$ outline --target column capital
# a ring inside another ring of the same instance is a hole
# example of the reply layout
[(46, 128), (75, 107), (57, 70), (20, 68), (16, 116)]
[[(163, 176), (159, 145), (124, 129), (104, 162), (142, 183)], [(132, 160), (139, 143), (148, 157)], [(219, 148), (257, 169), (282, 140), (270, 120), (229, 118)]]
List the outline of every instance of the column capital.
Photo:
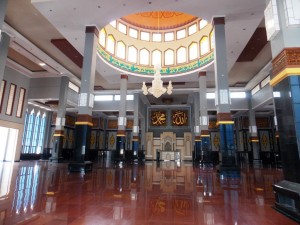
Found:
[(208, 130), (201, 130), (201, 132), (200, 136), (203, 137), (210, 137), (210, 134)]
[(288, 76), (292, 75), (296, 75), (300, 74), (300, 47), (292, 47), (290, 48), (286, 48), (281, 51), (272, 61), (272, 72), (270, 84), (271, 86), (275, 86)]
[(224, 17), (218, 16), (220, 17), (213, 17), (212, 22), (212, 26), (225, 24), (225, 17), (223, 16)]
[(126, 74), (121, 74), (121, 79), (125, 79), (128, 80), (128, 75)]
[(198, 77), (201, 77), (206, 76), (207, 72), (205, 71), (200, 71), (198, 75), (200, 76)]
[(126, 136), (126, 131), (124, 130), (118, 130), (117, 132), (117, 136)]
[(231, 117), (231, 113), (218, 113), (217, 116), (217, 125), (222, 124), (234, 124), (234, 122)]
[(52, 136), (58, 137), (59, 136), (63, 137), (64, 135), (64, 130), (55, 130), (54, 135)]
[(79, 114), (77, 117), (77, 122), (76, 120), (75, 125), (86, 125), (93, 126), (92, 120), (92, 116), (87, 114)]
[(85, 34), (86, 33), (94, 33), (98, 38), (99, 36), (99, 31), (97, 27), (95, 26), (86, 26)]

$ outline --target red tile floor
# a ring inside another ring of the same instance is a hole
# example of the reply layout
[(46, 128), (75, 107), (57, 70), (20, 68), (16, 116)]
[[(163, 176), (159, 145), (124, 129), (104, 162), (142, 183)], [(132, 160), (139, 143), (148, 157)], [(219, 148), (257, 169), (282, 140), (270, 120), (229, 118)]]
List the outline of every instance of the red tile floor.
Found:
[(79, 225), (83, 224), (94, 225), (190, 225), (194, 224), (201, 225), (295, 225), (296, 223), (273, 209), (274, 197), (272, 190), (272, 184), (282, 180), (282, 171), (278, 169), (264, 168), (257, 169), (245, 168), (241, 170), (240, 178), (236, 177), (226, 178), (218, 176), (215, 168), (205, 167), (195, 167), (191, 164), (186, 163), (166, 162), (158, 164), (154, 162), (147, 162), (141, 165), (131, 164), (113, 165), (109, 163), (95, 163), (92, 172), (86, 174), (74, 173), (68, 173), (67, 164), (59, 164), (44, 162), (32, 162), (8, 163), (0, 163), (0, 177), (1, 181), (0, 196), (0, 224), (19, 225), (27, 224), (34, 225)]

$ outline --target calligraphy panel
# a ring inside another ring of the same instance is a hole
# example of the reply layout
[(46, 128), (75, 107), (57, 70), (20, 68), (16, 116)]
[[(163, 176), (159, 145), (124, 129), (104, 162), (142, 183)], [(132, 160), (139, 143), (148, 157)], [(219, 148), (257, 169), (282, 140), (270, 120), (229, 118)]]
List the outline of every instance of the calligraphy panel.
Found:
[(151, 125), (154, 126), (166, 126), (167, 122), (167, 115), (166, 111), (165, 111), (159, 110), (161, 111), (152, 111), (151, 114)]
[(175, 126), (188, 126), (188, 111), (186, 110), (175, 110), (173, 111), (172, 112), (172, 125)]

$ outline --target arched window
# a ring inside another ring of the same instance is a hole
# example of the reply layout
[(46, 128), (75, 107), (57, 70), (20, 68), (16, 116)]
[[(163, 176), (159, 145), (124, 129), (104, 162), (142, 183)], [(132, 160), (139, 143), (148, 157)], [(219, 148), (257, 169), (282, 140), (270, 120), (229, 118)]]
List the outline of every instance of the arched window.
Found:
[(99, 36), (99, 42), (101, 46), (105, 48), (106, 44), (106, 32), (104, 28), (102, 29), (101, 30)]
[(112, 54), (115, 54), (115, 40), (113, 36), (112, 35), (108, 35), (107, 42), (106, 50)]
[(42, 117), (41, 122), (39, 126), (40, 128), (38, 140), (37, 143), (38, 141), (36, 152), (38, 154), (42, 152), (43, 143), (44, 139), (46, 124), (46, 114), (44, 113)]
[(38, 141), (38, 134), (40, 122), (40, 112), (38, 112), (36, 116), (34, 124), (33, 133), (31, 145), (31, 149), (30, 153), (34, 153), (36, 152), (36, 148)]
[(208, 23), (206, 20), (202, 19), (199, 23), (199, 28), (200, 30), (204, 28)]
[(150, 55), (149, 51), (147, 49), (143, 49), (141, 50), (140, 51), (140, 64), (143, 65), (149, 65), (149, 59), (150, 59), (149, 55)]
[(187, 60), (186, 52), (186, 48), (184, 47), (180, 47), (177, 51), (177, 63), (185, 63)]
[(169, 49), (165, 51), (164, 56), (164, 63), (166, 66), (170, 65), (174, 65), (174, 50), (170, 49)]
[(215, 48), (214, 39), (214, 34), (213, 29), (210, 34), (210, 44), (211, 50)]
[(157, 64), (161, 65), (162, 54), (161, 51), (157, 50), (154, 50), (152, 53), (152, 64), (153, 66)]
[(201, 56), (208, 53), (210, 48), (209, 47), (209, 40), (207, 36), (204, 36), (200, 41), (200, 52)]
[(34, 125), (35, 113), (34, 115), (34, 110), (33, 108), (28, 117), (27, 122), (25, 125), (25, 127), (23, 137), (24, 143), (22, 151), (22, 153), (29, 153), (31, 144), (32, 133)]
[(120, 59), (125, 59), (126, 55), (126, 47), (124, 43), (125, 42), (120, 41), (118, 42), (117, 43), (117, 57), (122, 58)]
[(189, 47), (189, 60), (193, 60), (198, 58), (198, 46), (196, 42), (193, 42)]
[(128, 61), (133, 63), (137, 63), (137, 48), (136, 48), (133, 46), (129, 46), (128, 49)]

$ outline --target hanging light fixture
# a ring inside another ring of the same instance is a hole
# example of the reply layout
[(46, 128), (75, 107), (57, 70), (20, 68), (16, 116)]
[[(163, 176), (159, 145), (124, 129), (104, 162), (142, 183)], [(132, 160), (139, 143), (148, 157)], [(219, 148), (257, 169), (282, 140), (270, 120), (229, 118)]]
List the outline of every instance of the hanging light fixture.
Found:
[[(170, 80), (167, 88), (163, 87), (163, 81), (161, 80), (161, 76), (160, 72), (161, 68), (161, 64), (160, 63), (156, 63), (154, 67), (154, 78), (152, 81), (152, 86), (148, 89), (145, 83), (146, 82), (143, 82), (142, 89), (144, 95), (146, 95), (149, 93), (153, 95), (154, 97), (158, 98), (163, 94), (164, 94), (166, 91), (168, 95), (172, 94), (173, 86), (172, 88), (172, 83)], [(159, 21), (160, 13), (162, 12), (157, 12), (158, 23), (157, 26), (158, 31), (156, 32), (160, 33), (159, 31), (160, 25), (159, 26)]]
[(172, 83), (170, 80), (167, 88), (163, 87), (163, 81), (161, 80), (161, 76), (160, 71), (161, 67), (160, 64), (156, 64), (154, 67), (155, 72), (154, 74), (154, 78), (152, 81), (152, 86), (148, 89), (144, 81), (143, 83), (142, 90), (144, 95), (146, 95), (149, 93), (153, 95), (154, 97), (158, 98), (163, 94), (166, 92), (170, 95), (171, 94), (173, 89)]

